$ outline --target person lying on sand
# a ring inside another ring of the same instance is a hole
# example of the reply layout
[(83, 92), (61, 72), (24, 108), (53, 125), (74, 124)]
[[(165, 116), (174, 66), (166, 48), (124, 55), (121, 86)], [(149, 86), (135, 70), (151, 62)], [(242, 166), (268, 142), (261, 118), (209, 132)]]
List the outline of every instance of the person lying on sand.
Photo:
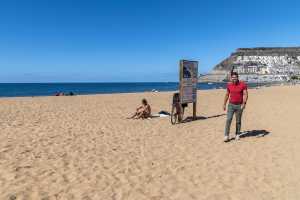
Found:
[(135, 113), (130, 117), (127, 119), (141, 119), (139, 118), (145, 119), (151, 116), (151, 108), (146, 99), (142, 99), (142, 106), (141, 106), (137, 108)]
[(66, 95), (62, 92), (58, 92), (53, 95), (57, 96), (64, 96)]

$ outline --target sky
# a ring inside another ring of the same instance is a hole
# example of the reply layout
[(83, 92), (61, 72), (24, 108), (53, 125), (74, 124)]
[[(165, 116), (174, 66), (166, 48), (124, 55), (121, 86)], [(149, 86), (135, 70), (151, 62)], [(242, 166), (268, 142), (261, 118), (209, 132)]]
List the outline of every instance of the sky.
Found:
[(199, 73), (207, 73), (217, 64), (227, 57), (238, 48), (255, 47), (273, 47), (300, 46), (300, 28), (299, 24), (300, 16), (300, 1), (292, 0), (213, 0), (209, 1), (195, 0), (111, 0), (107, 1), (99, 0), (0, 0), (0, 82), (145, 82), (178, 81), (179, 59), (187, 59), (199, 61)]

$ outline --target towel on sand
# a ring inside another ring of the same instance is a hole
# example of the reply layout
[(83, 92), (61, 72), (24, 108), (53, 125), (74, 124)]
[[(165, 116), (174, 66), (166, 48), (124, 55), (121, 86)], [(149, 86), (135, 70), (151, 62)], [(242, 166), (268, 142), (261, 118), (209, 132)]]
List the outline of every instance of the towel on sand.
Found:
[(152, 117), (166, 117), (170, 116), (170, 113), (166, 111), (162, 111), (164, 110), (161, 111), (156, 114), (153, 114)]

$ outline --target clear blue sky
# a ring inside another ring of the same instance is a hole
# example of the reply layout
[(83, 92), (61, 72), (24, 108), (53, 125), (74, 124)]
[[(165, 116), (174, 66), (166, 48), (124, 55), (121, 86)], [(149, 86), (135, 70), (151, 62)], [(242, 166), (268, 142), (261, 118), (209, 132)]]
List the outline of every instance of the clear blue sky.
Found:
[(25, 0), (2, 0), (0, 4), (0, 82), (82, 82), (157, 81), (178, 81), (178, 60), (183, 59), (193, 59), (199, 61), (199, 73), (209, 72), (214, 66), (232, 53), (236, 48), (243, 47), (272, 46), (300, 46), (300, 11), (300, 1), (284, 0), (226, 0), (212, 1), (190, 0), (181, 1), (175, 0), (106, 0)]

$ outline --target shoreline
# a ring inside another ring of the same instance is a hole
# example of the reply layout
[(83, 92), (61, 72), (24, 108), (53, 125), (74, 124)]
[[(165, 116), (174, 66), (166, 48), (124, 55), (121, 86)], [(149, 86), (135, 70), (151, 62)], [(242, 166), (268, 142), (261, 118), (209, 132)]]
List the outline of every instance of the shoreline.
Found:
[[(135, 92), (137, 91), (129, 92), (114, 92), (108, 93), (110, 92), (100, 93), (96, 93), (76, 94), (73, 96), (67, 95), (63, 95), (66, 97), (67, 96), (71, 97), (78, 96), (84, 96), (103, 95), (123, 94), (124, 94), (151, 93), (173, 92), (177, 92), (179, 90), (163, 90), (161, 91), (153, 89), (153, 91), (141, 91)], [(300, 83), (280, 82), (259, 83), (252, 83), (254, 82), (248, 83), (246, 82), (248, 86), (249, 89), (257, 89), (266, 87), (283, 86), (293, 86), (300, 85)], [(207, 82), (205, 83), (209, 85), (212, 84), (218, 84), (218, 86), (212, 88), (206, 89), (201, 88), (203, 89), (198, 88), (197, 90), (203, 91), (210, 90), (214, 90), (225, 89), (226, 87), (227, 82)], [(37, 95), (33, 96), (29, 95), (25, 95), (23, 96), (0, 96), (0, 99), (15, 98), (31, 98), (50, 97), (58, 97), (54, 95)]]

